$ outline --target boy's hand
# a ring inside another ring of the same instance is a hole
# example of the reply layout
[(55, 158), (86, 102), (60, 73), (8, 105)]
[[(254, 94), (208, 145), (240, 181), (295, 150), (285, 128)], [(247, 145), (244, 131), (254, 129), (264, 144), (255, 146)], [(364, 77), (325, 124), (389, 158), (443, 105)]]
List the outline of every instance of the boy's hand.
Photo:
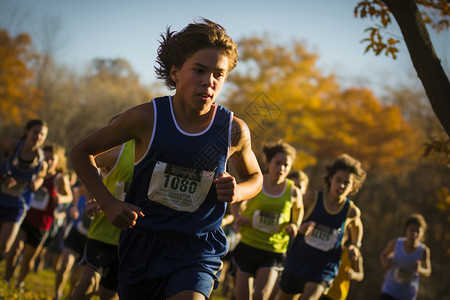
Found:
[(217, 196), (219, 201), (227, 202), (231, 204), (239, 201), (237, 194), (237, 184), (235, 178), (229, 174), (225, 172), (226, 173), (221, 173), (213, 180), (216, 185)]
[(99, 204), (92, 199), (90, 199), (86, 201), (86, 205), (85, 212), (88, 216), (92, 217), (98, 215), (102, 212), (100, 208)]
[(350, 245), (349, 248), (349, 256), (350, 260), (355, 260), (359, 257), (360, 253), (361, 253), (359, 248), (354, 245)]
[(70, 218), (73, 219), (78, 219), (79, 215), (79, 212), (77, 207), (76, 206), (72, 206), (70, 209), (69, 214)]
[(145, 217), (140, 207), (115, 199), (115, 200), (102, 208), (107, 218), (111, 224), (121, 229), (125, 229), (130, 228), (135, 225), (138, 217)]
[(299, 230), (299, 229), (295, 223), (289, 223), (289, 224), (285, 226), (286, 233), (292, 238), (295, 238)]
[(248, 217), (244, 216), (240, 215), (242, 216), (237, 217), (235, 221), (235, 224), (240, 227), (241, 227), (247, 224), (249, 220), (248, 221)]
[(415, 261), (413, 266), (415, 271), (418, 271), (421, 267), (422, 266), (422, 262), (419, 260), (417, 260)]
[(353, 280), (355, 278), (355, 274), (356, 272), (352, 269), (350, 268), (347, 273), (347, 277), (349, 280)]
[(310, 221), (302, 224), (301, 225), (298, 232), (299, 233), (305, 236), (310, 234), (312, 231), (315, 225), (315, 223), (314, 221)]
[(9, 176), (5, 178), (2, 183), (7, 189), (9, 189), (13, 187), (17, 184), (17, 181), (11, 176)]

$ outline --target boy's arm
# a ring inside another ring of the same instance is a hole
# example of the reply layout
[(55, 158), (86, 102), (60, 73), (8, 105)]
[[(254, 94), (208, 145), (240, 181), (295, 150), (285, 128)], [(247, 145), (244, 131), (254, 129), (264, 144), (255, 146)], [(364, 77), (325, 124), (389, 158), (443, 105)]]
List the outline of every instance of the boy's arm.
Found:
[(72, 191), (70, 185), (69, 179), (67, 174), (59, 174), (57, 178), (57, 184), (58, 188), (56, 190), (56, 194), (58, 198), (58, 204), (62, 204), (69, 203), (73, 201), (73, 196)]
[[(142, 210), (138, 207), (115, 199), (105, 186), (99, 176), (97, 166), (94, 157), (116, 146), (120, 145), (129, 140), (135, 139), (135, 146), (140, 148), (135, 151), (143, 154), (143, 148), (142, 136), (151, 136), (152, 128), (153, 120), (153, 111), (143, 108), (144, 104), (129, 110), (121, 114), (115, 121), (90, 135), (77, 144), (71, 151), (71, 158), (72, 164), (78, 176), (99, 204), (102, 210), (111, 224), (121, 229), (128, 228), (135, 225), (138, 216), (143, 216)], [(151, 106), (151, 103), (145, 103)]]
[(296, 224), (298, 228), (299, 228), (303, 219), (304, 213), (303, 199), (301, 190), (298, 187), (294, 186), (292, 198), (293, 202), (292, 211), (292, 218), (291, 222)]
[(392, 258), (393, 258), (395, 247), (396, 239), (394, 239), (390, 241), (385, 248), (380, 254), (380, 260), (381, 264), (384, 269), (388, 269), (393, 266)]
[(350, 280), (361, 281), (364, 279), (363, 260), (362, 255), (359, 255), (357, 259), (352, 261), (352, 268), (350, 268), (349, 273), (349, 278)]
[(294, 238), (297, 234), (300, 228), (301, 223), (303, 218), (304, 211), (303, 206), (302, 194), (300, 189), (298, 187), (294, 186), (292, 192), (292, 209), (291, 207), (292, 214), (292, 218), (289, 223), (285, 228), (286, 231), (291, 238)]
[(240, 215), (241, 217), (242, 210), (242, 206), (241, 206), (243, 202), (238, 202), (229, 205), (230, 211), (234, 219), (235, 220), (239, 219)]
[(69, 215), (71, 219), (78, 219), (79, 215), (78, 206), (80, 195), (81, 197), (80, 188), (78, 187), (73, 187), (72, 190), (73, 199), (72, 202), (69, 212)]
[(431, 265), (430, 254), (430, 250), (426, 245), (423, 252), (421, 263), (418, 263), (418, 267), (417, 270), (421, 276), (429, 277), (431, 274)]
[(215, 180), (218, 200), (230, 203), (235, 203), (250, 199), (257, 195), (261, 189), (263, 180), (262, 174), (256, 157), (251, 147), (251, 141), (249, 129), (243, 121), (235, 117), (233, 118), (232, 126), (230, 160), (235, 170), (239, 177), (239, 184), (234, 177), (227, 173), (220, 173)]
[(37, 178), (30, 183), (29, 188), (32, 191), (36, 191), (41, 187), (45, 180), (45, 178), (47, 173), (48, 165), (46, 161), (43, 161), (42, 166), (37, 176)]
[(363, 225), (361, 219), (361, 213), (359, 209), (356, 205), (353, 205), (350, 212), (350, 216), (352, 219), (349, 224), (350, 235), (352, 243), (349, 245), (349, 249), (350, 257), (352, 258), (356, 258), (361, 254), (360, 249), (362, 244), (363, 230)]

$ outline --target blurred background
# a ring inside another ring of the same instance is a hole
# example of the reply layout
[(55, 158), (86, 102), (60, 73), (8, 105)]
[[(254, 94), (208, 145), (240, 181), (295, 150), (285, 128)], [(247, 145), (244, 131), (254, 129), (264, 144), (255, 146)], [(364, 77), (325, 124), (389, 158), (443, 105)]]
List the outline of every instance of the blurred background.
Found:
[[(403, 235), (403, 222), (410, 213), (421, 213), (429, 224), (425, 243), (430, 247), (433, 271), (430, 278), (420, 278), (419, 299), (449, 299), (447, 287), (450, 280), (450, 145), (446, 134), (431, 107), (395, 20), (385, 29), (376, 18), (355, 16), (356, 0), (290, 1), (226, 2), (186, 1), (147, 1), (141, 0), (117, 1), (0, 0), (0, 102), (0, 136), (19, 137), (27, 119), (38, 117), (44, 119), (49, 125), (48, 141), (62, 144), (68, 152), (79, 140), (106, 124), (111, 116), (132, 106), (169, 93), (155, 75), (154, 69), (158, 42), (168, 26), (177, 32), (197, 17), (204, 17), (221, 24), (239, 45), (240, 59), (237, 67), (230, 75), (218, 102), (232, 110), (250, 126), (253, 146), (264, 171), (262, 148), (264, 144), (283, 139), (297, 148), (298, 155), (294, 168), (305, 171), (310, 179), (309, 189), (323, 189), (325, 166), (342, 153), (348, 153), (361, 161), (368, 174), (362, 189), (353, 199), (361, 210), (364, 232), (362, 252), (364, 258), (365, 280), (351, 283), (349, 299), (376, 299), (380, 293), (384, 272), (381, 268), (378, 256), (389, 240)], [(448, 77), (449, 73), (449, 29), (439, 32), (428, 26), (434, 48)], [(394, 59), (392, 53), (365, 51), (371, 41), (369, 28), (379, 28), (384, 37), (398, 40)]]

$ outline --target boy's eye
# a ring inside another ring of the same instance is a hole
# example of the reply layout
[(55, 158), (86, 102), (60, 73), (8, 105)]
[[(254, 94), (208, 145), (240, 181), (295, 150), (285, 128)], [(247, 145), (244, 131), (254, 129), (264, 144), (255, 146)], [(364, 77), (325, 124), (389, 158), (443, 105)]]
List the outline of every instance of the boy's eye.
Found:
[(221, 78), (225, 76), (225, 73), (221, 72), (217, 73), (215, 75), (216, 78)]

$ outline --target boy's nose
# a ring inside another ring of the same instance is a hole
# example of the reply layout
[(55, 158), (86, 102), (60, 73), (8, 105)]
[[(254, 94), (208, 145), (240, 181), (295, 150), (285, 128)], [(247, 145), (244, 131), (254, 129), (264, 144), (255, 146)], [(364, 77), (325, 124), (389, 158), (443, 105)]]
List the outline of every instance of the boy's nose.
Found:
[(213, 74), (207, 74), (209, 75), (205, 75), (204, 80), (204, 85), (209, 86), (207, 87), (212, 87), (213, 85), (214, 78)]

